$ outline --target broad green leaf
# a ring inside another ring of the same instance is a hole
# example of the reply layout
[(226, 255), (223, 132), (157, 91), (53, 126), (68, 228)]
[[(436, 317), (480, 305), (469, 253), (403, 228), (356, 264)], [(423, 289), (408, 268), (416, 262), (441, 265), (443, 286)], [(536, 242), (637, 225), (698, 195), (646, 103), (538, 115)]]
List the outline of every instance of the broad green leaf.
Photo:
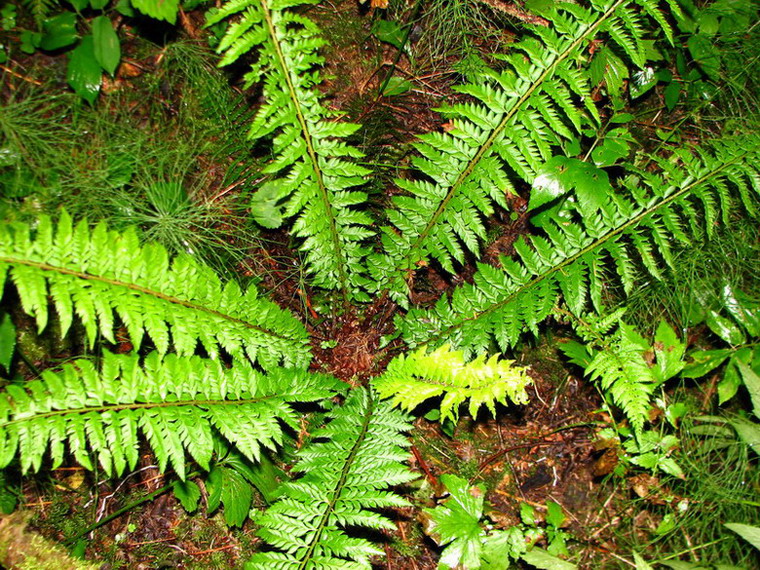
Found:
[(113, 76), (119, 63), (121, 55), (119, 39), (109, 18), (105, 16), (98, 16), (92, 22), (92, 31), (94, 42), (94, 48), (95, 58), (101, 66), (109, 75)]
[(280, 227), (283, 222), (283, 208), (277, 204), (282, 199), (281, 182), (277, 180), (264, 183), (253, 195), (250, 204), (251, 215), (258, 224), (269, 229), (274, 229)]
[(728, 318), (724, 317), (714, 310), (711, 310), (707, 313), (705, 321), (708, 326), (713, 332), (730, 345), (735, 346), (745, 343), (746, 339), (744, 334), (740, 328)]
[(179, 6), (179, 0), (132, 0), (132, 6), (144, 14), (159, 20), (164, 20), (172, 24), (176, 23), (176, 18)]
[(188, 480), (183, 481), (178, 481), (174, 483), (173, 488), (174, 495), (180, 502), (185, 510), (190, 513), (194, 512), (197, 509), (199, 500), (201, 495), (199, 486), (195, 482)]
[(725, 369), (724, 374), (717, 386), (718, 400), (721, 405), (735, 396), (742, 383), (737, 368), (737, 361), (734, 354)]
[(221, 496), (221, 500), (224, 505), (224, 513), (225, 521), (228, 526), (242, 526), (250, 511), (253, 497), (253, 492), (252, 487), (243, 477), (240, 473), (233, 469), (224, 469)]
[(593, 358), (593, 354), (589, 350), (587, 346), (576, 341), (568, 341), (558, 345), (559, 349), (563, 352), (570, 362), (579, 366), (585, 369), (589, 366)]
[(760, 527), (737, 523), (726, 523), (725, 526), (738, 534), (760, 551)]
[(653, 567), (636, 552), (633, 553), (635, 565), (636, 570), (654, 570)]
[(70, 53), (67, 71), (67, 81), (77, 94), (91, 104), (93, 104), (99, 93), (101, 86), (102, 74), (101, 67), (95, 57), (93, 36), (89, 35), (84, 37), (79, 45)]
[(43, 29), (44, 33), (39, 43), (39, 47), (46, 51), (52, 51), (69, 46), (76, 42), (77, 38), (76, 23), (76, 14), (72, 12), (64, 12), (56, 16), (46, 20), (43, 25)]
[(611, 130), (602, 141), (592, 152), (592, 158), (596, 167), (602, 167), (611, 166), (615, 164), (620, 160), (628, 156), (630, 152), (630, 147), (629, 143), (635, 141), (627, 128), (619, 128)]
[(653, 68), (649, 67), (645, 67), (644, 69), (636, 70), (633, 74), (629, 86), (630, 95), (632, 99), (638, 98), (653, 88), (658, 82), (658, 78)]
[(705, 350), (690, 353), (691, 363), (687, 364), (682, 371), (681, 376), (688, 378), (700, 378), (721, 365), (732, 352), (730, 349), (722, 349), (718, 350)]
[(686, 348), (685, 344), (681, 342), (678, 336), (675, 332), (665, 321), (661, 321), (656, 332), (654, 346), (653, 346), (656, 358), (656, 365), (653, 369), (653, 372), (658, 381), (662, 383), (675, 376), (683, 369), (685, 364), (683, 360)]
[(709, 78), (715, 81), (719, 80), (720, 62), (720, 52), (718, 48), (712, 40), (704, 35), (700, 34), (694, 34), (689, 37), (687, 44), (690, 53), (692, 57)]
[(751, 367), (737, 359), (736, 364), (741, 375), (743, 381), (750, 395), (753, 406), (753, 413), (760, 419), (760, 377)]
[(739, 438), (747, 444), (758, 454), (760, 454), (760, 425), (739, 417), (731, 419), (728, 421), (735, 429)]
[(400, 50), (404, 49), (405, 33), (404, 29), (397, 22), (379, 19), (374, 22), (372, 28), (372, 32), (378, 40), (392, 45)]
[(394, 76), (390, 78), (383, 91), (382, 96), (397, 96), (407, 92), (412, 89), (413, 85), (411, 82), (402, 78)]
[(552, 555), (546, 551), (540, 548), (534, 548), (521, 556), (521, 559), (541, 570), (577, 570), (577, 566), (571, 563)]
[(425, 513), (429, 516), (429, 524), (426, 533), (440, 545), (447, 545), (441, 556), (440, 563), (452, 568), (462, 567), (467, 568), (477, 568), (480, 563), (482, 528), (479, 521), (482, 516), (485, 489), (482, 485), (470, 487), (466, 480), (454, 475), (441, 476), (441, 481), (451, 495), (444, 503), (433, 509), (425, 509)]
[(16, 329), (8, 314), (3, 314), (0, 318), (0, 367), (6, 371), (9, 371), (16, 344)]
[(92, 9), (97, 10), (101, 10), (105, 8), (111, 0), (90, 0), (90, 5)]
[(528, 210), (533, 210), (553, 201), (574, 189), (579, 209), (584, 216), (591, 216), (603, 203), (605, 198), (612, 190), (607, 173), (592, 164), (573, 158), (567, 158), (563, 156), (556, 156), (547, 161), (534, 180), (529, 201)]
[(81, 12), (88, 6), (89, 2), (88, 0), (68, 0), (70, 4), (74, 7), (77, 12)]
[(566, 518), (561, 506), (554, 501), (548, 500), (546, 504), (547, 508), (546, 519), (546, 523), (559, 529), (564, 523)]
[(681, 90), (681, 84), (677, 81), (673, 81), (665, 88), (664, 93), (664, 99), (666, 106), (669, 111), (673, 110), (677, 104), (680, 96)]
[(518, 559), (526, 550), (526, 538), (522, 531), (517, 527), (512, 527), (502, 531), (492, 531), (489, 535), (482, 537), (482, 545), (480, 570), (508, 570), (511, 566), (512, 560)]

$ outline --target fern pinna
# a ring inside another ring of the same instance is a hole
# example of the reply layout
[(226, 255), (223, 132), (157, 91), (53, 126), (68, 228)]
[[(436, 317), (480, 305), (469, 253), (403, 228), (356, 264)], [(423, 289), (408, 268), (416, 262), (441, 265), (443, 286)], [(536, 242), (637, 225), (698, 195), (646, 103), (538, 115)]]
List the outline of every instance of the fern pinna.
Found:
[(415, 145), (421, 156), (413, 160), (419, 172), (415, 179), (398, 180), (397, 184), (410, 194), (393, 198), (393, 207), (387, 214), (392, 226), (384, 229), (382, 237), (383, 253), (370, 257), (369, 266), (374, 280), (380, 288), (387, 288), (392, 298), (406, 306), (410, 275), (419, 266), (435, 259), (448, 273), (455, 273), (454, 262), (464, 263), (466, 251), (477, 256), (486, 234), (484, 219), (493, 213), (495, 204), (506, 208), (505, 194), (514, 194), (514, 177), (531, 183), (540, 168), (562, 144), (578, 136), (584, 127), (598, 127), (600, 118), (592, 98), (586, 52), (590, 41), (602, 33), (640, 68), (645, 62), (642, 17), (632, 6), (639, 4), (665, 26), (668, 37), (673, 36), (655, 1), (593, 1), (588, 9), (576, 4), (560, 3), (543, 14), (551, 23), (548, 27), (530, 26), (533, 35), (512, 45), (510, 54), (502, 57), (504, 70), (486, 72), (480, 82), (459, 86), (456, 90), (472, 97), (474, 101), (446, 107), (442, 110), (451, 127), (448, 132), (423, 135)]
[(274, 369), (263, 374), (240, 362), (229, 369), (216, 361), (193, 356), (161, 355), (153, 351), (142, 362), (137, 355), (114, 355), (106, 352), (99, 367), (84, 358), (65, 364), (60, 372), (46, 370), (39, 379), (21, 386), (10, 384), (0, 395), (0, 468), (6, 467), (18, 454), (23, 471), (39, 471), (45, 452), (49, 449), (53, 469), (61, 465), (66, 447), (81, 466), (93, 469), (92, 456), (107, 475), (123, 473), (125, 469), (135, 469), (138, 458), (138, 429), (145, 435), (163, 473), (169, 464), (181, 479), (185, 478), (186, 452), (203, 469), (208, 470), (214, 446), (212, 431), (220, 434), (251, 460), (258, 460), (262, 447), (274, 449), (283, 442), (283, 425), (297, 430), (299, 416), (290, 405), (296, 402), (320, 402), (337, 394), (342, 383), (330, 376), (313, 374), (298, 369)]
[(294, 471), (302, 476), (281, 486), (282, 498), (256, 519), (261, 526), (258, 534), (277, 551), (256, 553), (245, 567), (259, 570), (340, 568), (348, 570), (370, 569), (370, 557), (383, 554), (366, 539), (349, 535), (350, 528), (394, 529), (395, 525), (371, 509), (406, 506), (408, 501), (385, 489), (389, 486), (400, 485), (417, 477), (401, 463), (409, 458), (405, 449), (410, 444), (402, 433), (411, 429), (410, 418), (386, 401), (378, 401), (368, 389), (355, 389), (344, 404), (329, 413), (329, 422), (313, 434), (313, 441), (298, 452), (298, 459)]
[(603, 309), (602, 293), (610, 272), (617, 275), (626, 291), (631, 291), (638, 266), (633, 260), (638, 257), (650, 274), (658, 276), (661, 265), (671, 265), (671, 249), (679, 242), (687, 245), (695, 234), (710, 233), (721, 216), (725, 221), (739, 203), (750, 212), (754, 211), (752, 192), (760, 193), (758, 162), (760, 158), (760, 136), (753, 136), (717, 141), (708, 149), (698, 149), (695, 154), (680, 150), (673, 159), (657, 159), (657, 164), (666, 175), (641, 172), (625, 177), (621, 192), (600, 186), (596, 196), (565, 195), (542, 221), (539, 234), (516, 242), (514, 258), (501, 260), (502, 268), (480, 264), (471, 284), (460, 286), (449, 299), (443, 298), (430, 310), (415, 309), (397, 321), (409, 345), (449, 343), (471, 353), (481, 353), (493, 339), (504, 349), (513, 346), (524, 329), (537, 333), (537, 326), (550, 315), (561, 295), (571, 312), (581, 315), (590, 300), (596, 310)]
[(276, 208), (283, 201), (285, 217), (297, 216), (291, 231), (303, 240), (302, 247), (307, 267), (318, 287), (339, 290), (346, 301), (350, 298), (368, 299), (363, 291), (367, 286), (363, 258), (368, 254), (363, 242), (374, 233), (367, 227), (373, 222), (368, 215), (353, 207), (366, 201), (366, 193), (350, 189), (362, 183), (369, 171), (346, 159), (361, 156), (359, 152), (341, 140), (356, 131), (360, 126), (333, 120), (334, 115), (322, 105), (316, 86), (320, 81), (319, 73), (314, 68), (323, 62), (317, 51), (324, 43), (315, 24), (292, 9), (297, 6), (315, 4), (317, 0), (231, 0), (209, 18), (209, 25), (234, 15), (241, 15), (229, 28), (217, 50), (225, 53), (220, 65), (230, 64), (255, 48), (258, 52), (258, 59), (246, 77), (250, 84), (263, 79), (264, 102), (253, 121), (249, 137), (254, 140), (272, 135), (273, 159), (263, 171), (273, 177), (259, 190), (254, 202), (254, 210), (258, 207)]
[(147, 334), (161, 355), (172, 347), (180, 355), (193, 355), (199, 343), (212, 358), (222, 349), (236, 358), (247, 358), (267, 369), (281, 365), (305, 368), (310, 359), (306, 329), (288, 312), (259, 296), (254, 286), (244, 290), (232, 281), (224, 285), (213, 271), (185, 254), (171, 260), (165, 249), (155, 244), (140, 247), (137, 234), (131, 231), (120, 233), (110, 231), (101, 223), (91, 230), (85, 220), (74, 226), (65, 210), (55, 226), (49, 218), (41, 218), (33, 234), (25, 224), (0, 226), (0, 294), (7, 276), (16, 287), (24, 310), (35, 318), (40, 331), (44, 329), (49, 319), (48, 295), (51, 297), (60, 321), (61, 335), (66, 335), (75, 314), (82, 323), (92, 346), (98, 334), (113, 344), (115, 314), (127, 328), (132, 344), (138, 349)]

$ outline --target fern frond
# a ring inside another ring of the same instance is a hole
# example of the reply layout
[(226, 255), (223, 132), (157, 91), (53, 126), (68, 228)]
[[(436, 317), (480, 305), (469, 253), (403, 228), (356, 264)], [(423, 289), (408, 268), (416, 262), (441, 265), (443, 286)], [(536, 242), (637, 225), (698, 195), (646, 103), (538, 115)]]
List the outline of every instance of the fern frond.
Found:
[(597, 352), (585, 370), (591, 380), (597, 380), (603, 392), (611, 397), (613, 403), (619, 407), (628, 419), (637, 434), (641, 432), (648, 417), (651, 396), (657, 384), (650, 368), (645, 359), (645, 353), (652, 348), (631, 326), (622, 323), (606, 349)]
[(364, 538), (350, 536), (349, 528), (393, 529), (394, 525), (372, 509), (406, 506), (408, 501), (385, 489), (413, 480), (416, 476), (402, 463), (409, 458), (404, 448), (410, 445), (401, 432), (411, 429), (408, 416), (395, 408), (388, 402), (378, 402), (366, 389), (355, 389), (344, 404), (330, 413), (331, 421), (314, 434), (314, 441), (298, 452), (299, 460), (294, 470), (302, 476), (281, 486), (282, 498), (255, 520), (261, 527), (257, 534), (278, 551), (256, 553), (247, 564), (247, 568), (264, 570), (337, 568), (370, 570), (369, 558), (383, 553)]
[[(580, 314), (590, 297), (597, 310), (601, 309), (601, 292), (606, 274), (616, 275), (625, 288), (630, 289), (639, 266), (637, 259), (656, 277), (667, 264), (667, 248), (658, 250), (657, 242), (688, 242), (721, 221), (720, 211), (743, 206), (749, 200), (748, 187), (760, 195), (760, 186), (755, 182), (760, 174), (760, 137), (753, 135), (740, 138), (715, 141), (708, 150), (701, 149), (695, 154), (683, 152), (675, 159), (661, 159), (656, 162), (667, 176), (644, 174), (625, 178), (623, 189), (606, 196), (592, 214), (569, 199), (541, 229), (545, 235), (523, 238), (515, 245), (516, 255), (511, 259), (502, 259), (502, 269), (480, 264), (471, 284), (465, 284), (456, 289), (450, 299), (443, 298), (430, 310), (413, 310), (396, 321), (410, 346), (448, 344), (463, 349), (468, 354), (482, 352), (494, 338), (503, 351), (516, 342), (522, 331), (537, 332), (537, 325), (547, 318), (562, 296), (573, 313)], [(740, 188), (734, 185), (736, 180), (744, 181)], [(663, 230), (673, 231), (669, 237)]]
[(273, 177), (266, 185), (269, 190), (274, 189), (276, 203), (281, 203), (287, 217), (297, 217), (292, 232), (301, 239), (307, 267), (319, 287), (340, 290), (345, 298), (366, 299), (366, 271), (363, 260), (368, 252), (363, 244), (373, 233), (370, 229), (371, 217), (353, 207), (366, 201), (366, 193), (351, 189), (362, 184), (369, 171), (348, 160), (361, 156), (361, 152), (342, 141), (358, 129), (359, 125), (334, 122), (334, 114), (322, 105), (317, 87), (321, 80), (315, 68), (323, 62), (317, 51), (324, 43), (316, 24), (291, 8), (317, 2), (313, 0), (231, 0), (209, 18), (209, 25), (234, 15), (240, 16), (228, 29), (218, 48), (224, 55), (220, 65), (232, 63), (248, 52), (257, 50), (258, 58), (246, 78), (249, 84), (263, 79), (264, 102), (254, 119), (249, 137), (252, 141), (271, 135), (273, 159), (264, 171)]
[(487, 360), (483, 354), (471, 362), (466, 362), (463, 352), (450, 350), (446, 345), (428, 354), (424, 348), (407, 355), (402, 355), (391, 361), (383, 375), (373, 380), (373, 385), (382, 399), (391, 398), (393, 404), (410, 411), (426, 400), (443, 395), (443, 399), (440, 405), (441, 421), (448, 419), (457, 422), (460, 405), (469, 399), (469, 413), (473, 418), (484, 404), (495, 417), (495, 402), (506, 405), (509, 401), (520, 404), (527, 403), (526, 387), (531, 381), (524, 367), (513, 366), (513, 360), (500, 360), (496, 354)]
[(66, 333), (76, 315), (82, 323), (91, 346), (99, 333), (110, 342), (114, 342), (114, 322), (116, 316), (125, 324), (134, 347), (139, 347), (144, 336), (149, 337), (160, 354), (166, 353), (170, 345), (181, 355), (192, 355), (199, 343), (210, 356), (215, 357), (221, 348), (237, 358), (248, 357), (266, 369), (282, 365), (306, 368), (310, 359), (306, 329), (291, 314), (259, 296), (254, 286), (243, 291), (234, 281), (223, 284), (212, 270), (184, 254), (171, 260), (165, 249), (156, 244), (141, 247), (135, 232), (116, 233), (101, 223), (91, 230), (84, 220), (74, 227), (65, 210), (56, 225), (47, 217), (40, 219), (34, 231), (22, 224), (0, 226), (0, 295), (7, 275), (17, 290), (24, 310), (36, 319), (38, 329), (42, 331), (48, 323), (50, 298), (59, 316), (62, 336)]
[(472, 97), (473, 102), (446, 107), (442, 111), (451, 126), (450, 131), (420, 136), (415, 146), (421, 156), (413, 162), (419, 172), (411, 179), (397, 182), (409, 195), (393, 197), (393, 209), (387, 213), (391, 226), (383, 229), (382, 240), (385, 253), (371, 256), (368, 262), (370, 272), (380, 289), (388, 289), (392, 298), (406, 307), (411, 274), (420, 266), (434, 260), (452, 274), (455, 262), (462, 263), (466, 251), (477, 257), (485, 234), (484, 220), (493, 213), (495, 206), (506, 207), (505, 195), (513, 193), (511, 178), (517, 177), (531, 184), (537, 171), (563, 141), (578, 135), (582, 129), (599, 125), (599, 116), (591, 95), (591, 77), (586, 64), (587, 43), (605, 31), (625, 47), (637, 66), (642, 64), (645, 44), (640, 14), (625, 0), (610, 2), (593, 2), (590, 8), (568, 3), (557, 3), (551, 13), (541, 15), (551, 20), (551, 26), (530, 28), (534, 34), (512, 45), (512, 53), (504, 57), (504, 71), (489, 71), (480, 82), (459, 87), (458, 91)]
[(262, 447), (273, 449), (283, 442), (282, 424), (297, 430), (299, 414), (290, 407), (291, 402), (316, 402), (335, 396), (342, 384), (330, 376), (313, 374), (298, 369), (273, 369), (265, 375), (242, 363), (226, 369), (220, 362), (191, 356), (149, 354), (141, 364), (137, 355), (116, 355), (106, 352), (98, 370), (90, 360), (82, 359), (65, 364), (60, 371), (46, 370), (40, 378), (22, 385), (9, 384), (0, 395), (0, 468), (6, 467), (18, 454), (23, 472), (39, 470), (48, 448), (54, 469), (61, 464), (66, 446), (81, 466), (92, 469), (95, 462), (109, 475), (134, 469), (138, 459), (138, 430), (144, 434), (163, 472), (169, 464), (184, 480), (186, 452), (204, 469), (208, 470), (213, 448), (212, 431), (218, 432), (251, 460), (257, 460)]

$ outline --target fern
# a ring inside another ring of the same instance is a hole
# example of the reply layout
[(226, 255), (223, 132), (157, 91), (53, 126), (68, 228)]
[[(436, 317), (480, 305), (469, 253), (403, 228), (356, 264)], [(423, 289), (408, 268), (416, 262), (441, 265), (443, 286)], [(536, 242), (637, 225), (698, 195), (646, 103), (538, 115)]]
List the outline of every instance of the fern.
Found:
[(469, 413), (474, 418), (482, 405), (486, 405), (494, 417), (496, 401), (505, 404), (509, 401), (520, 404), (528, 403), (524, 387), (531, 382), (525, 368), (512, 366), (513, 361), (499, 360), (496, 354), (486, 361), (484, 354), (468, 364), (462, 352), (450, 350), (446, 345), (428, 354), (424, 348), (408, 355), (401, 355), (392, 361), (384, 374), (372, 382), (381, 398), (390, 398), (393, 403), (409, 411), (428, 399), (444, 395), (441, 405), (441, 421), (448, 419), (456, 422), (458, 418), (458, 407), (469, 398)]
[(406, 506), (407, 501), (383, 489), (410, 481), (416, 477), (401, 463), (407, 459), (407, 454), (403, 449), (410, 444), (401, 433), (410, 429), (409, 418), (386, 402), (377, 402), (372, 394), (364, 389), (355, 389), (344, 404), (329, 413), (331, 421), (315, 433), (313, 442), (298, 452), (299, 461), (293, 470), (302, 477), (281, 486), (282, 498), (256, 519), (261, 526), (258, 535), (279, 551), (256, 553), (245, 568), (266, 570), (336, 568), (347, 569), (370, 569), (369, 558), (383, 553), (365, 539), (349, 536), (347, 529), (358, 527), (378, 529), (394, 529), (395, 525), (371, 509)]
[[(463, 263), (467, 251), (477, 256), (486, 233), (484, 219), (493, 213), (495, 204), (506, 208), (505, 194), (514, 194), (513, 177), (530, 183), (555, 148), (575, 137), (586, 127), (597, 127), (599, 115), (593, 101), (588, 71), (584, 69), (586, 44), (602, 31), (606, 31), (613, 42), (619, 44), (639, 67), (644, 63), (644, 44), (640, 18), (626, 0), (612, 2), (594, 2), (589, 10), (577, 4), (561, 3), (544, 15), (551, 23), (548, 27), (532, 26), (533, 35), (514, 44), (512, 54), (503, 57), (505, 70), (486, 74), (481, 83), (460, 86), (457, 90), (472, 97), (474, 101), (444, 108), (443, 112), (452, 128), (449, 132), (422, 135), (415, 146), (421, 156), (413, 160), (420, 173), (412, 180), (398, 180), (398, 185), (410, 194), (393, 198), (394, 209), (386, 212), (392, 226), (384, 229), (382, 237), (384, 252), (369, 258), (370, 273), (381, 289), (387, 288), (392, 298), (405, 306), (412, 271), (434, 259), (449, 273), (455, 273), (454, 263)], [(645, 2), (648, 12), (660, 12), (649, 2)]]
[(7, 276), (16, 287), (24, 310), (35, 318), (41, 332), (49, 321), (48, 294), (52, 300), (59, 318), (62, 337), (67, 333), (75, 314), (83, 324), (91, 346), (99, 334), (114, 344), (115, 315), (125, 324), (134, 347), (139, 348), (144, 336), (149, 337), (160, 354), (166, 353), (171, 345), (179, 355), (192, 355), (199, 343), (208, 354), (215, 358), (221, 348), (237, 358), (247, 357), (268, 369), (281, 365), (305, 368), (310, 360), (306, 330), (292, 315), (259, 296), (254, 286), (242, 291), (233, 281), (223, 285), (213, 271), (187, 256), (178, 256), (171, 262), (165, 249), (155, 244), (140, 247), (136, 234), (130, 231), (121, 234), (108, 230), (103, 223), (91, 230), (84, 220), (74, 227), (67, 213), (63, 212), (57, 226), (47, 218), (42, 218), (33, 233), (23, 224), (0, 226), (0, 293)]
[(49, 447), (53, 469), (61, 464), (66, 446), (82, 466), (93, 469), (93, 454), (106, 474), (119, 474), (135, 468), (138, 458), (138, 428), (146, 437), (162, 471), (170, 464), (182, 480), (185, 476), (185, 456), (187, 452), (204, 469), (208, 470), (213, 448), (212, 430), (220, 434), (251, 460), (258, 460), (262, 446), (273, 450), (283, 439), (282, 424), (298, 429), (298, 416), (290, 406), (291, 402), (317, 402), (333, 396), (342, 384), (336, 379), (299, 370), (274, 369), (263, 375), (242, 363), (226, 369), (218, 362), (197, 357), (163, 356), (153, 352), (141, 363), (136, 355), (116, 355), (105, 353), (99, 371), (91, 361), (84, 359), (65, 364), (60, 372), (44, 371), (40, 379), (21, 385), (10, 384), (0, 395), (0, 468), (7, 466), (18, 453), (23, 472), (40, 470), (45, 452)]
[(225, 53), (220, 65), (230, 64), (257, 47), (258, 59), (246, 77), (249, 84), (263, 79), (264, 103), (254, 119), (249, 137), (252, 141), (271, 135), (274, 158), (263, 171), (274, 176), (260, 191), (266, 194), (270, 203), (278, 204), (283, 200), (285, 216), (297, 216), (292, 232), (303, 240), (302, 247), (307, 267), (318, 286), (329, 289), (339, 289), (346, 301), (350, 298), (368, 299), (361, 290), (367, 286), (363, 259), (368, 251), (361, 243), (374, 234), (368, 227), (372, 222), (370, 216), (352, 207), (366, 202), (366, 193), (350, 189), (360, 184), (369, 171), (346, 159), (362, 156), (359, 152), (341, 140), (358, 130), (359, 125), (330, 121), (334, 115), (321, 104), (317, 88), (320, 78), (314, 67), (323, 63), (317, 51), (324, 43), (315, 24), (291, 8), (312, 3), (316, 0), (231, 0), (208, 19), (209, 26), (233, 15), (241, 15), (228, 29), (217, 50)]
[[(760, 137), (748, 136), (743, 138), (715, 141), (710, 150), (698, 148), (694, 154), (682, 150), (672, 160), (658, 159), (657, 163), (666, 176), (642, 172), (625, 178), (622, 190), (599, 196), (597, 208), (581, 207), (573, 194), (541, 217), (541, 235), (520, 239), (515, 246), (515, 259), (502, 259), (502, 268), (480, 264), (471, 284), (466, 284), (456, 289), (450, 299), (441, 298), (434, 308), (426, 310), (415, 309), (396, 321), (410, 346), (449, 344), (464, 349), (466, 353), (481, 353), (494, 338), (503, 350), (515, 344), (521, 333), (527, 330), (537, 334), (539, 324), (548, 317), (562, 296), (569, 309), (576, 315), (582, 314), (589, 303), (598, 311), (602, 308), (602, 292), (609, 274), (616, 273), (626, 291), (631, 290), (638, 267), (633, 260), (635, 255), (641, 256), (645, 268), (656, 277), (658, 268), (670, 262), (669, 248), (676, 243), (689, 244), (692, 236), (712, 232), (714, 224), (726, 219), (733, 207), (749, 208), (760, 191)], [(699, 211), (704, 212), (704, 224), (700, 223)]]

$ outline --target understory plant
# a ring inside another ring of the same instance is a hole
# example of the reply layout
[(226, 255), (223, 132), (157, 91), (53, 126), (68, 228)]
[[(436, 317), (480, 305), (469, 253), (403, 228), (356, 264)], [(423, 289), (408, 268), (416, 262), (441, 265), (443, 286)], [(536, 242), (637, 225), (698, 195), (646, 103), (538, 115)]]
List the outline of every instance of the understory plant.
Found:
[[(760, 185), (760, 136), (741, 128), (707, 137), (692, 146), (662, 144), (652, 153), (627, 127), (608, 129), (621, 116), (621, 77), (654, 76), (661, 63), (659, 47), (675, 46), (681, 23), (690, 21), (689, 2), (669, 1), (667, 12), (655, 0), (598, 0), (537, 6), (539, 19), (497, 59), (500, 65), (455, 88), (460, 98), (439, 110), (448, 127), (417, 137), (412, 169), (377, 215), (362, 187), (373, 173), (358, 164), (361, 154), (350, 142), (360, 126), (343, 121), (319, 93), (322, 37), (301, 0), (232, 0), (209, 12), (208, 26), (230, 21), (219, 46), (223, 65), (252, 60), (245, 83), (260, 86), (262, 98), (247, 135), (252, 144), (267, 145), (272, 154), (250, 203), (252, 217), (264, 227), (287, 229), (298, 245), (310, 284), (332, 300), (335, 312), (358, 315), (374, 298), (396, 303), (395, 344), (405, 347), (382, 374), (363, 385), (350, 385), (309, 369), (312, 358), (306, 324), (250, 287), (227, 281), (186, 252), (171, 257), (159, 244), (142, 244), (134, 231), (114, 231), (68, 214), (0, 227), (0, 290), (15, 290), (20, 306), (41, 332), (54, 323), (60, 336), (81, 325), (90, 355), (43, 372), (38, 380), (8, 383), (0, 396), (0, 466), (18, 463), (23, 473), (58, 467), (69, 454), (81, 465), (117, 475), (136, 467), (138, 440), (146, 441), (161, 467), (185, 481), (190, 461), (202, 471), (212, 471), (216, 444), (233, 448), (254, 466), (273, 460), (285, 446), (292, 467), (265, 510), (253, 514), (265, 546), (246, 563), (249, 568), (367, 568), (382, 551), (363, 529), (391, 530), (390, 509), (410, 505), (395, 489), (416, 477), (407, 466), (411, 412), (435, 397), (443, 419), (457, 420), (463, 404), (474, 418), (483, 407), (496, 416), (499, 404), (527, 404), (528, 372), (497, 353), (508, 354), (526, 333), (537, 334), (553, 314), (592, 321), (607, 313), (611, 286), (630, 294), (642, 273), (659, 280), (674, 266), (675, 251), (731, 223), (733, 216), (755, 216)], [(641, 446), (655, 387), (681, 372), (683, 350), (672, 330), (663, 327), (654, 344), (658, 369), (633, 360), (648, 381), (635, 383), (603, 358), (645, 353), (652, 347), (621, 326), (590, 370), (602, 378), (602, 391), (631, 421), (634, 441)], [(483, 253), (493, 217), (516, 194), (527, 195), (531, 231), (514, 242), (513, 253), (485, 263)], [(418, 306), (412, 293), (428, 268), (452, 277), (467, 264), (474, 274), (430, 306)], [(133, 351), (111, 354), (117, 327), (125, 328)], [(299, 418), (312, 411), (319, 424), (305, 431)], [(511, 558), (525, 555), (512, 544)]]

